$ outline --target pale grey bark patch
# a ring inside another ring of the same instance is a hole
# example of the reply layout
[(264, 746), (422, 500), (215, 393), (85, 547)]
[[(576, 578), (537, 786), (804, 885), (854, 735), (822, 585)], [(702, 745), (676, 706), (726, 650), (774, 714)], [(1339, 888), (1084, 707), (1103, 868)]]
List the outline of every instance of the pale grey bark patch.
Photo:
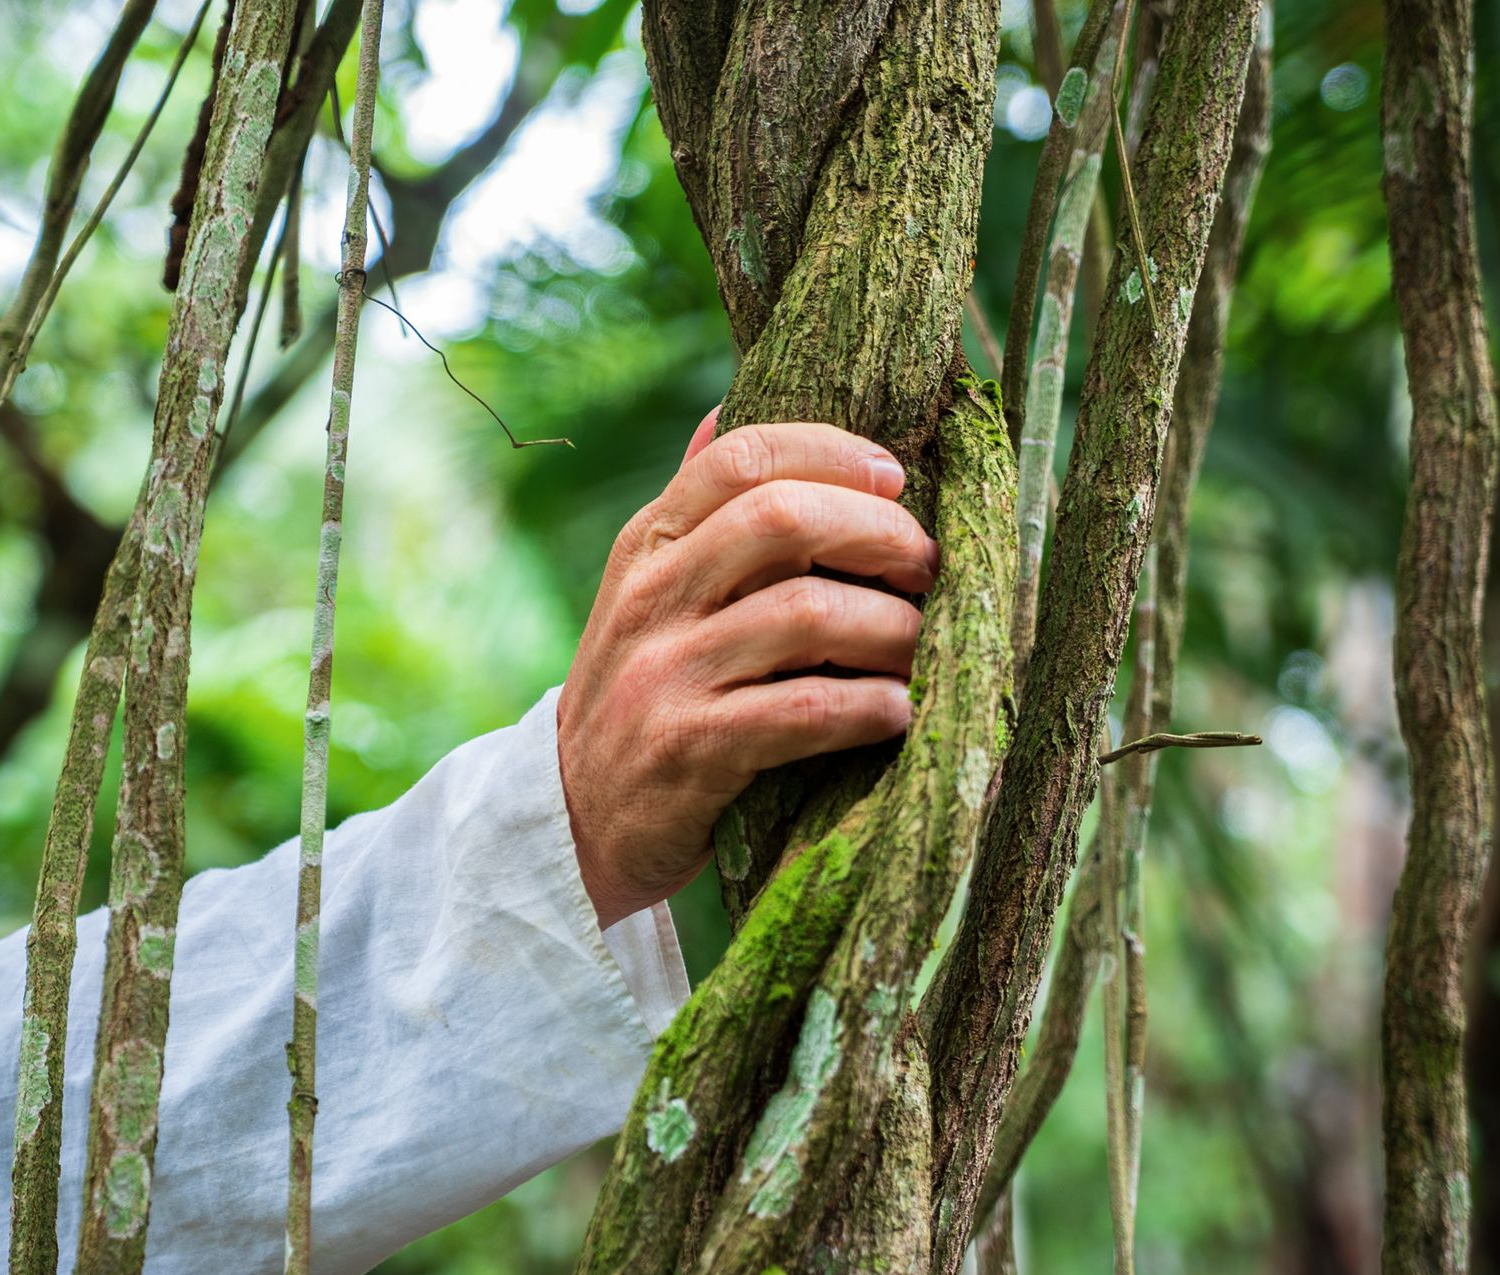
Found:
[(314, 1009), (317, 1004), (317, 956), (319, 944), (319, 922), (315, 917), (298, 926), (296, 931), (295, 990), (296, 998)]
[(147, 924), (142, 926), (137, 949), (137, 960), (143, 970), (159, 978), (166, 979), (170, 978), (173, 966), (175, 946), (175, 929)]
[(151, 1169), (145, 1155), (138, 1151), (118, 1151), (110, 1161), (95, 1200), (95, 1209), (102, 1214), (107, 1235), (118, 1240), (129, 1239), (140, 1231), (146, 1222), (150, 1191)]
[(994, 768), (986, 751), (974, 746), (966, 752), (961, 764), (957, 782), (957, 792), (960, 799), (972, 811), (978, 811), (982, 804)]
[(1088, 73), (1081, 67), (1073, 66), (1065, 73), (1057, 92), (1055, 106), (1058, 116), (1067, 127), (1072, 128), (1076, 123), (1084, 102), (1089, 80)]
[(798, 1042), (792, 1053), (788, 1081), (768, 1104), (746, 1148), (740, 1181), (749, 1184), (762, 1174), (764, 1178), (750, 1202), (749, 1211), (757, 1217), (780, 1217), (786, 1212), (802, 1172), (795, 1153), (803, 1141), (821, 1092), (837, 1069), (842, 1056), (836, 1001), (819, 987), (812, 992)]
[(42, 1110), (53, 1098), (47, 1067), (50, 1037), (45, 1025), (38, 1017), (28, 1013), (23, 1017), (21, 1038), (15, 1130), (17, 1142), (28, 1142), (36, 1135)]
[(659, 1088), (657, 1104), (647, 1116), (645, 1123), (647, 1146), (669, 1164), (681, 1157), (696, 1132), (696, 1123), (684, 1099), (670, 1096), (670, 1081), (663, 1079)]

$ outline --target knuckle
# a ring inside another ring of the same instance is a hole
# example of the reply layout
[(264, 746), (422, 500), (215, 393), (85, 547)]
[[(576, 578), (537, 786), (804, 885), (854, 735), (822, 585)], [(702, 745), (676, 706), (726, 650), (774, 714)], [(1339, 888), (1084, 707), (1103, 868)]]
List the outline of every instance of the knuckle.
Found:
[(803, 520), (804, 512), (796, 487), (788, 483), (774, 482), (757, 487), (752, 494), (741, 501), (745, 506), (743, 513), (749, 533), (757, 537), (779, 539), (789, 538), (797, 532)]
[(823, 582), (814, 577), (800, 577), (787, 585), (781, 611), (795, 632), (814, 633), (827, 628), (835, 617), (837, 606), (832, 593)]
[(659, 617), (668, 602), (670, 581), (667, 572), (655, 562), (648, 559), (633, 566), (625, 575), (615, 596), (616, 607), (629, 626), (637, 629), (646, 627)]
[(713, 470), (716, 481), (731, 491), (740, 492), (759, 486), (769, 478), (774, 460), (770, 438), (763, 432), (749, 426), (733, 430), (712, 444)]
[(654, 502), (636, 512), (622, 528), (615, 541), (614, 552), (633, 555), (642, 549), (647, 542), (650, 530), (654, 524)]
[(802, 680), (790, 684), (786, 707), (786, 711), (789, 722), (798, 733), (813, 737), (825, 736), (836, 721), (837, 712), (834, 696), (829, 687), (823, 684)]
[(900, 506), (888, 501), (882, 503), (885, 507), (883, 514), (885, 535), (890, 544), (900, 552), (914, 554), (920, 557), (925, 546), (926, 534), (913, 516)]
[(639, 510), (626, 524), (616, 541), (616, 547), (632, 558), (653, 552), (663, 544), (678, 538), (681, 532), (673, 525), (677, 520), (663, 499), (659, 497)]

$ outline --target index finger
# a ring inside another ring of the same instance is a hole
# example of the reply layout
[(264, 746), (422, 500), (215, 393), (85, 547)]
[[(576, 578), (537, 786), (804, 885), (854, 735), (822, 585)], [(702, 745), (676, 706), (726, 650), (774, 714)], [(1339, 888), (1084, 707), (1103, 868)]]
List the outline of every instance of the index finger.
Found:
[(827, 483), (894, 499), (904, 486), (904, 473), (899, 462), (885, 449), (867, 439), (826, 423), (789, 422), (741, 426), (718, 438), (688, 458), (653, 506), (653, 530), (663, 538), (675, 539), (687, 534), (717, 509), (743, 493), (772, 480), (789, 479)]

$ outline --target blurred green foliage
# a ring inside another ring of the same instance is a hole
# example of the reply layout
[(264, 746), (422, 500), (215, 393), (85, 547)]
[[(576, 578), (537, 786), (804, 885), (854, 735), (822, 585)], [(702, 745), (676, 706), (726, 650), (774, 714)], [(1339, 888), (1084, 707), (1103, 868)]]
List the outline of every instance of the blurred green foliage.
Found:
[[(1267, 749), (1163, 757), (1147, 888), (1152, 1030), (1140, 1228), (1143, 1270), (1257, 1271), (1323, 1243), (1331, 1271), (1369, 1264), (1377, 1182), (1374, 1013), (1384, 912), (1399, 861), (1403, 774), (1389, 685), (1390, 588), (1404, 487), (1406, 414), (1379, 193), (1380, 7), (1372, 0), (1302, 0), (1277, 11), (1273, 150), (1249, 232), (1220, 409), (1196, 506), (1187, 641), (1175, 725), (1262, 731)], [(711, 274), (648, 98), (635, 12), (623, 2), (408, 0), (390, 4), (377, 149), (385, 173), (418, 179), (467, 137), (448, 115), (470, 108), (477, 133), (513, 82), (544, 74), (551, 87), (487, 176), (451, 210), (431, 275), (404, 281), (401, 305), (522, 437), (569, 436), (577, 447), (516, 450), (389, 314), (367, 307), (356, 396), (338, 629), (330, 819), (390, 802), (452, 746), (511, 721), (565, 674), (614, 533), (663, 483), (736, 365)], [(188, 855), (191, 869), (245, 862), (294, 833), (326, 393), (322, 366), (227, 467), (210, 506), (194, 614)], [(37, 453), (81, 509), (114, 527), (130, 506), (144, 458), (169, 298), (157, 286), (168, 199), (206, 77), (206, 38), (118, 204), (65, 289), (15, 396)], [(0, 441), (0, 669), (61, 666), (50, 703), (0, 755), (0, 925), (25, 923), (77, 668), (76, 634), (39, 611), (38, 586), (52, 568), (39, 483)], [(0, 0), (7, 36), (0, 55), (0, 294), (25, 261), (55, 130), (112, 17), (103, 0)], [(1100, 1270), (1108, 1252), (1100, 1046), (1094, 1022), (1064, 1096), (1027, 1161), (1019, 1188), (1026, 1269)], [(381, 1267), (405, 1275), (567, 1271), (608, 1155), (597, 1147)], [(975, 289), (997, 324), (1005, 312), (1038, 144), (1027, 10), (1009, 3)], [(127, 74), (85, 190), (85, 205), (104, 186), (155, 94), (191, 6), (165, 2)], [(1480, 6), (1477, 196), (1486, 267), (1500, 266), (1500, 7)], [(303, 292), (313, 310), (332, 299), (343, 161), (326, 135), (313, 148)], [(692, 975), (702, 977), (726, 940), (711, 872), (673, 902)], [(85, 904), (102, 901), (116, 761), (98, 823)], [(250, 377), (250, 396), (276, 370), (275, 304)], [(1084, 340), (1074, 335), (1069, 394), (1082, 379)], [(1069, 35), (1081, 19), (1080, 0), (1061, 0)], [(453, 69), (465, 41), (492, 51)]]

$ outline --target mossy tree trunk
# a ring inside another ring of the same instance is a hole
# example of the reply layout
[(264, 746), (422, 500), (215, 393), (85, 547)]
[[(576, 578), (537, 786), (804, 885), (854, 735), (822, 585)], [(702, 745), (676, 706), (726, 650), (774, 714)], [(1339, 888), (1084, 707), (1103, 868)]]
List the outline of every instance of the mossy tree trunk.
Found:
[[(884, 749), (771, 776), (720, 825), (717, 850), (736, 934), (729, 953), (660, 1041), (594, 1217), (582, 1269), (644, 1271), (806, 1269), (817, 1250), (920, 1257), (926, 1252), (926, 1071), (918, 1039), (903, 1030), (903, 1007), (968, 856), (985, 790), (996, 766), (1008, 679), (1007, 625), (1014, 572), (1014, 468), (993, 397), (969, 377), (957, 344), (961, 305), (969, 283), (998, 40), (996, 7), (971, 0), (879, 0), (816, 6), (647, 4), (644, 30), (663, 123), (714, 263), (744, 361), (723, 406), (723, 427), (764, 419), (827, 420), (881, 440), (908, 465), (908, 505), (945, 544), (945, 576), (928, 602), (914, 680), (915, 724), (898, 759)], [(875, 1129), (912, 1131), (882, 1155), (869, 1155)]]
[[(975, 1202), (1095, 769), (1094, 738), (1113, 686), (1152, 512), (1173, 384), (1238, 112), (1258, 0), (1183, 0), (1162, 58), (1162, 85), (1141, 149), (1142, 222), (1165, 309), (1157, 332), (1118, 266), (1090, 370), (1026, 702), (1014, 732), (1009, 633), (1017, 556), (1014, 463), (992, 386), (976, 384), (956, 343), (969, 276), (997, 50), (996, 7), (981, 0), (853, 0), (817, 5), (651, 0), (643, 17), (648, 61), (678, 173), (712, 256), (743, 364), (726, 398), (720, 427), (771, 419), (827, 420), (882, 441), (908, 466), (907, 504), (943, 543), (944, 572), (926, 608), (912, 684), (916, 718), (903, 747), (848, 754), (762, 776), (715, 829), (716, 856), (735, 935), (727, 955), (659, 1041), (594, 1213), (581, 1271), (957, 1270)], [(976, 888), (958, 942), (919, 1012), (911, 1012), (913, 984), (976, 840)], [(999, 761), (1014, 733), (997, 804), (983, 815)]]
[(1387, 946), (1382, 1042), (1386, 1200), (1382, 1265), (1388, 1273), (1450, 1275), (1467, 1269), (1469, 1210), (1468, 1128), (1462, 1064), (1465, 955), (1490, 850), (1492, 770), (1478, 642), (1497, 454), (1497, 408), (1479, 278), (1471, 173), (1473, 90), (1473, 7), (1469, 0), (1388, 0), (1382, 120), (1393, 283), (1401, 318), (1412, 406), (1410, 486), (1397, 571), (1396, 685), (1401, 727), (1411, 761), (1412, 813), (1407, 860), (1395, 897)]

